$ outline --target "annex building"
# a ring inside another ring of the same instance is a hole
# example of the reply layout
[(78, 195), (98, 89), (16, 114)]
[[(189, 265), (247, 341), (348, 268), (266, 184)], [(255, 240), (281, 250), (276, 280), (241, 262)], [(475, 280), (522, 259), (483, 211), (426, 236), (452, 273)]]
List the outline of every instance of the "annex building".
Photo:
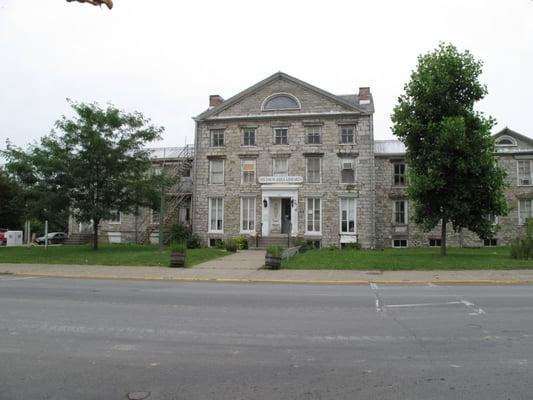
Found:
[[(374, 105), (369, 87), (361, 87), (355, 94), (335, 95), (286, 74), (279, 72), (226, 100), (217, 95), (210, 96), (208, 109), (195, 118), (196, 124), (193, 171), (192, 228), (207, 245), (214, 245), (217, 240), (243, 235), (255, 237), (259, 245), (278, 242), (287, 237), (300, 237), (321, 246), (337, 246), (357, 242), (366, 248), (440, 246), (440, 231), (424, 232), (410, 222), (410, 207), (406, 193), (407, 179), (404, 146), (396, 140), (374, 141), (373, 119)], [(512, 210), (508, 216), (495, 217), (494, 222), (501, 226), (496, 238), (483, 241), (471, 232), (449, 233), (448, 242), (450, 246), (488, 246), (507, 245), (523, 231), (524, 221), (533, 214), (533, 140), (507, 129), (495, 135), (498, 159), (508, 172), (507, 197)]]

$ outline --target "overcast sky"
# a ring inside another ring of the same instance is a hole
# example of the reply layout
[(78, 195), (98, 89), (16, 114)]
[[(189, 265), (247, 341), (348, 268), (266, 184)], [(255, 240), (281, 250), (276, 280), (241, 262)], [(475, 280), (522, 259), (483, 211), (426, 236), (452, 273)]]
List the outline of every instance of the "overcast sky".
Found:
[(506, 126), (533, 138), (532, 98), (533, 82), (533, 0), (452, 0), (302, 1), (272, 0), (268, 2), (240, 1), (116, 0), (113, 10), (59, 0), (0, 0), (0, 149), (8, 139), (21, 147), (47, 133), (61, 114), (70, 115), (66, 100), (109, 102), (127, 111), (140, 110), (155, 123), (166, 128), (163, 141), (153, 145), (174, 146), (193, 142), (194, 124), (191, 118), (207, 108), (209, 94), (219, 94), (227, 98), (280, 70), (335, 94), (356, 93), (359, 86), (370, 86), (375, 100), (375, 138), (380, 139), (392, 138), (390, 116), (393, 107), (416, 63), (417, 55), (434, 49), (440, 41), (449, 41), (462, 50), (468, 49), (485, 63), (482, 81), (488, 85), (489, 94), (478, 108), (498, 120), (496, 130)]

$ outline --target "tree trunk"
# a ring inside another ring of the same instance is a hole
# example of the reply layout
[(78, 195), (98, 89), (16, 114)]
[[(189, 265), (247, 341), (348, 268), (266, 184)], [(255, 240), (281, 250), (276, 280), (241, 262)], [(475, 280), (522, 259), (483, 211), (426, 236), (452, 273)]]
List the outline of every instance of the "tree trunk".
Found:
[(440, 255), (442, 256), (446, 256), (446, 218), (443, 217), (442, 219), (441, 234), (441, 238)]
[(98, 227), (99, 221), (95, 220), (93, 220), (93, 250), (98, 250)]

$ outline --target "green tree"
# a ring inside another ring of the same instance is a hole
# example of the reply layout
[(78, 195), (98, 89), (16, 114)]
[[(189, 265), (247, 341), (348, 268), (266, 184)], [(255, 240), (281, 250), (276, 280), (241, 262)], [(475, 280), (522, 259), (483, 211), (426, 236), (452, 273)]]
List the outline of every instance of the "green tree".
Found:
[(0, 228), (21, 229), (24, 221), (24, 208), (20, 206), (21, 202), (23, 199), (23, 189), (17, 182), (10, 178), (4, 170), (0, 167)]
[(69, 119), (64, 116), (56, 122), (55, 126), (57, 130), (42, 138), (39, 144), (34, 144), (24, 151), (8, 143), (7, 149), (4, 153), (8, 161), (7, 169), (29, 188), (31, 195), (35, 200), (42, 195), (40, 210), (48, 215), (62, 210), (71, 212), (78, 221), (93, 221), (93, 248), (98, 249), (98, 231), (101, 220), (109, 219), (114, 211), (131, 212), (140, 206), (151, 206), (157, 201), (161, 178), (149, 173), (151, 164), (145, 145), (160, 138), (163, 128), (154, 126), (140, 112), (126, 113), (109, 104), (105, 109), (94, 103), (90, 104), (69, 102), (77, 116)]
[(474, 110), (474, 105), (487, 94), (487, 87), (478, 81), (482, 70), (482, 62), (476, 59), (467, 51), (460, 53), (454, 45), (441, 43), (439, 47), (432, 52), (419, 56), (417, 68), (411, 73), (410, 81), (404, 87), (405, 93), (400, 96), (392, 114), (393, 132), (405, 144), (409, 175), (408, 195), (414, 204), (414, 221), (428, 231), (441, 223), (441, 255), (446, 255), (446, 224), (450, 222), (455, 232), (466, 228), (485, 238), (492, 237), (495, 229), (490, 219), (490, 215), (505, 215), (508, 211), (504, 195), (505, 185), (505, 172), (497, 163), (494, 145), (490, 132), (495, 123), (494, 119)]

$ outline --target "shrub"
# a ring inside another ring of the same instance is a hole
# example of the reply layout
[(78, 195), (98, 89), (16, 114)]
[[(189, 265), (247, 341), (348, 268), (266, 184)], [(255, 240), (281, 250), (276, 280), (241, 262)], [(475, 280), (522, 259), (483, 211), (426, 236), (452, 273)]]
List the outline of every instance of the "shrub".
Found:
[(196, 234), (192, 234), (188, 240), (187, 241), (187, 248), (192, 249), (200, 248), (201, 246), (201, 241), (200, 237)]
[(237, 241), (233, 238), (229, 238), (225, 240), (225, 249), (229, 252), (236, 252), (238, 249)]
[(243, 250), (249, 249), (248, 248), (248, 239), (246, 236), (242, 235), (240, 236), (239, 236), (234, 239), (237, 245), (238, 249)]
[(181, 241), (182, 242), (172, 242), (170, 245), (171, 252), (176, 253), (181, 253), (185, 254), (187, 251), (187, 246), (185, 242)]
[(283, 249), (281, 246), (277, 245), (269, 245), (266, 250), (266, 254), (267, 256), (276, 257), (281, 257), (282, 253), (283, 253)]
[(190, 228), (182, 224), (177, 224), (173, 225), (170, 229), (169, 237), (171, 242), (182, 242), (186, 243), (187, 248), (192, 249), (201, 247), (201, 242), (200, 238), (197, 234), (193, 234)]
[(221, 250), (225, 249), (225, 244), (223, 240), (219, 239), (215, 239), (215, 246), (213, 246), (217, 249), (221, 249)]
[(528, 219), (527, 221), (526, 232), (525, 236), (521, 237), (512, 242), (510, 249), (510, 254), (512, 258), (519, 259), (528, 259), (533, 258), (533, 219)]
[(170, 229), (170, 234), (169, 232), (170, 240), (170, 241), (175, 242), (187, 242), (190, 238), (192, 233), (189, 227), (186, 226), (182, 224), (178, 223), (179, 224), (174, 224)]

